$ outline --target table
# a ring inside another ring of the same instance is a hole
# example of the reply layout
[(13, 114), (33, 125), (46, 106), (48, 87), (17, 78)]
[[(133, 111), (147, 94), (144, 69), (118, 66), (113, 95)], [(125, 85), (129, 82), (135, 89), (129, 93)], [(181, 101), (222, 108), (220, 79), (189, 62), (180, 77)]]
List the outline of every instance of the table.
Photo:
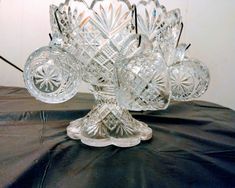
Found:
[(70, 121), (84, 116), (94, 104), (94, 98), (88, 94), (79, 94), (73, 99), (65, 103), (57, 105), (50, 105), (39, 102), (29, 95), (24, 88), (0, 87), (0, 187), (14, 187), (18, 188), (37, 187), (47, 187), (57, 188), (61, 187), (96, 188), (134, 188), (177, 187), (181, 188), (196, 187), (235, 187), (235, 112), (230, 109), (214, 104), (201, 101), (197, 101), (171, 104), (167, 110), (150, 112), (132, 112), (133, 116), (137, 119), (146, 122), (153, 130), (153, 138), (149, 141), (143, 142), (138, 146), (130, 148), (120, 148), (113, 146), (98, 148), (89, 147), (80, 142), (69, 139), (66, 134), (66, 127)]

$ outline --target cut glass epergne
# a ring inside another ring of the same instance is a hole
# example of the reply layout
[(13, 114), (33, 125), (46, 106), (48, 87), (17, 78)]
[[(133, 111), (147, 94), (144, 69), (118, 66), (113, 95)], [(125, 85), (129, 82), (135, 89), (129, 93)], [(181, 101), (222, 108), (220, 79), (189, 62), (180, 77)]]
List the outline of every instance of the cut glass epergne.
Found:
[(152, 136), (152, 130), (144, 123), (133, 118), (128, 110), (138, 111), (147, 110), (161, 110), (167, 108), (171, 100), (182, 101), (191, 100), (200, 96), (207, 90), (209, 82), (209, 72), (206, 66), (199, 61), (186, 57), (186, 52), (189, 46), (185, 44), (178, 44), (183, 26), (179, 9), (168, 11), (155, 0), (142, 1), (114, 0), (68, 0), (59, 6), (51, 5), (50, 11), (52, 34), (52, 39), (49, 46), (40, 48), (30, 55), (25, 66), (24, 77), (26, 86), (30, 93), (39, 100), (48, 103), (60, 103), (71, 99), (78, 91), (79, 81), (82, 80), (90, 84), (96, 100), (96, 105), (85, 117), (71, 122), (67, 129), (68, 136), (73, 139), (79, 139), (87, 145), (100, 147), (110, 145), (115, 145), (121, 147), (130, 147), (139, 144), (141, 140), (149, 140)]

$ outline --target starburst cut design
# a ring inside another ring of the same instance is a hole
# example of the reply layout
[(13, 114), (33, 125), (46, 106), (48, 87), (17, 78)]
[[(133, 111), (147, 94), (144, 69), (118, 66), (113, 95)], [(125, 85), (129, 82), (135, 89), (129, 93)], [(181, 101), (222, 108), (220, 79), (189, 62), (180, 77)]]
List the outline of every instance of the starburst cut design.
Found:
[(93, 137), (97, 137), (99, 138), (104, 137), (109, 134), (107, 132), (107, 128), (104, 124), (100, 123), (95, 124), (91, 125), (87, 128), (87, 130), (88, 135), (89, 135)]
[(134, 131), (133, 127), (126, 125), (122, 123), (120, 123), (116, 128), (115, 133), (116, 135), (125, 136), (134, 135), (135, 133), (135, 129)]
[(152, 131), (145, 123), (135, 120), (127, 110), (141, 111), (167, 109), (171, 99), (182, 101), (201, 96), (207, 89), (209, 82), (209, 72), (200, 62), (185, 58), (185, 51), (189, 46), (185, 46), (181, 53), (179, 43), (183, 27), (181, 23), (181, 15), (179, 9), (168, 11), (156, 1), (144, 0), (133, 1), (127, 0), (67, 0), (58, 6), (51, 6), (50, 12), (51, 16), (52, 40), (49, 46), (43, 47), (31, 54), (26, 63), (24, 74), (25, 83), (31, 94), (41, 101), (49, 103), (60, 103), (71, 99), (77, 92), (79, 79), (91, 84), (93, 93), (97, 102), (96, 106), (84, 117), (71, 122), (67, 130), (68, 136), (73, 139), (79, 139), (86, 145), (101, 147), (111, 145), (123, 147), (130, 147), (139, 144), (141, 140), (149, 140), (152, 136)]
[[(99, 115), (99, 116), (102, 120), (98, 122), (95, 123), (94, 119), (90, 119), (85, 123), (88, 125), (86, 131), (87, 134), (92, 137), (97, 138), (104, 138), (108, 135), (112, 135), (114, 137), (124, 137), (132, 135), (135, 135), (136, 133), (135, 127), (133, 127), (123, 122), (125, 122), (125, 121), (120, 119), (120, 118), (111, 111), (110, 111), (107, 113), (108, 114), (97, 111)], [(89, 116), (97, 116), (97, 114), (89, 114)], [(115, 112), (118, 113), (118, 111)]]
[(57, 90), (61, 84), (61, 77), (57, 70), (51, 66), (41, 66), (40, 68), (39, 66), (35, 73), (34, 78), (35, 86), (40, 90), (46, 92), (53, 92)]
[(179, 96), (180, 97), (182, 96), (186, 98), (187, 97), (191, 95), (193, 93), (194, 87), (195, 86), (193, 76), (185, 71), (183, 71), (173, 70), (171, 73), (171, 84), (173, 95), (177, 97)]

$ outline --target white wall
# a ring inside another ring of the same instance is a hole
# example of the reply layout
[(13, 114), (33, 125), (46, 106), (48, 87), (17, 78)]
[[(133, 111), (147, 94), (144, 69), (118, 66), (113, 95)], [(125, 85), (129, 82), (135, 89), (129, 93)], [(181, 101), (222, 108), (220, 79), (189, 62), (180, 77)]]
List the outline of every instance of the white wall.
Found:
[[(219, 0), (159, 0), (169, 9), (180, 8), (182, 12), (185, 28), (181, 42), (189, 42), (193, 44), (190, 50), (190, 55), (204, 61), (209, 67), (211, 74), (211, 82), (208, 92), (200, 99), (214, 102), (235, 109), (235, 72), (234, 74), (235, 66), (235, 0), (227, 0), (223, 1)], [(37, 48), (47, 45), (49, 41), (48, 34), (50, 32), (49, 17), (49, 4), (62, 2), (64, 0), (0, 0), (0, 54), (16, 64), (22, 68), (28, 55)], [(0, 85), (13, 86), (24, 86), (21, 73), (0, 61)], [(88, 92), (87, 85), (83, 84), (81, 87), (81, 92)]]

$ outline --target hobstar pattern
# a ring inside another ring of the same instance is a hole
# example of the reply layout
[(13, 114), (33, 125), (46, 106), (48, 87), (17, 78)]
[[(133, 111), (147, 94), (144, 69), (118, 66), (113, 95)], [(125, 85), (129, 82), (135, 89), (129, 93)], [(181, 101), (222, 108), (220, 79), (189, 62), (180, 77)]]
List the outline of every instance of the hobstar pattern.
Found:
[(79, 76), (79, 69), (77, 65), (76, 60), (72, 55), (65, 51), (57, 47), (42, 47), (31, 54), (27, 61), (25, 65), (24, 74), (24, 80), (27, 88), (31, 95), (40, 100), (47, 103), (59, 103), (64, 102), (70, 99), (75, 96), (78, 90)]
[(171, 99), (178, 100), (190, 100), (200, 96), (207, 90), (209, 82), (209, 73), (207, 67), (200, 62), (185, 57), (187, 45), (178, 43), (182, 30), (180, 9), (169, 11), (155, 0), (146, 1), (142, 0), (135, 1), (136, 5), (127, 0), (67, 0), (58, 6), (52, 5), (50, 9), (50, 16), (52, 32), (52, 40), (49, 47), (44, 47), (31, 54), (25, 66), (24, 78), (27, 88), (32, 95), (43, 102), (52, 103), (63, 102), (73, 97), (77, 92), (80, 79), (92, 85), (92, 90), (97, 102), (96, 106), (84, 117), (70, 123), (67, 129), (67, 135), (73, 139), (79, 139), (87, 145), (100, 147), (110, 145), (115, 145), (121, 147), (129, 147), (139, 144), (141, 140), (149, 140), (152, 136), (152, 131), (146, 124), (134, 119), (127, 110), (157, 110), (167, 108)]

